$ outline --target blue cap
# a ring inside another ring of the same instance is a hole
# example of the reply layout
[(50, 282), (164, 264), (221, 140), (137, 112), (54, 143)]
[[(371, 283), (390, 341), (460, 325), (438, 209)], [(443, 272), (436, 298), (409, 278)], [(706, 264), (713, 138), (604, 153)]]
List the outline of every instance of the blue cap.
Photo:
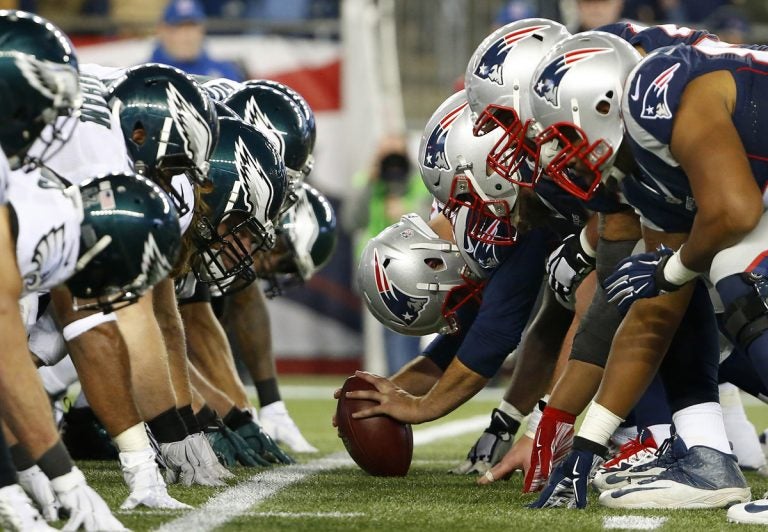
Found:
[(205, 14), (202, 5), (196, 0), (171, 0), (164, 11), (163, 18), (164, 23), (170, 25), (180, 24), (186, 22), (201, 23), (205, 21)]

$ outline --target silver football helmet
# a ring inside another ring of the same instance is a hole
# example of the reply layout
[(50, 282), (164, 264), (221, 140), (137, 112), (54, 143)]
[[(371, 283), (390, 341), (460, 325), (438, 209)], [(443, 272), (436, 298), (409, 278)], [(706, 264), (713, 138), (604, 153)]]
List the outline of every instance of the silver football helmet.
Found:
[(448, 295), (461, 292), (465, 284), (461, 274), (464, 262), (456, 245), (440, 238), (416, 213), (403, 215), (399, 222), (388, 227), (368, 242), (363, 251), (357, 274), (357, 281), (368, 309), (382, 324), (394, 331), (408, 335), (422, 335), (434, 333), (449, 333), (457, 331), (454, 306), (443, 314), (447, 302), (456, 300)]
[(590, 199), (604, 176), (624, 177), (613, 165), (624, 134), (624, 129), (620, 113), (620, 105), (624, 82), (631, 71), (642, 57), (628, 42), (614, 35), (598, 31), (588, 31), (573, 36), (558, 43), (539, 64), (531, 81), (530, 96), (534, 117), (541, 130), (537, 137), (540, 163), (545, 173), (568, 192), (582, 199)]
[(514, 183), (524, 186), (533, 186), (534, 180), (533, 168), (525, 163), (534, 159), (536, 152), (531, 126), (532, 118), (529, 95), (530, 80), (538, 63), (553, 46), (571, 35), (564, 26), (554, 21), (540, 18), (530, 18), (513, 22), (498, 29), (485, 38), (474, 52), (468, 64), (465, 75), (465, 86), (468, 102), (475, 119), (474, 132), (479, 136), (499, 128), (505, 132), (488, 155), (488, 165), (498, 174)]
[[(466, 206), (472, 210), (471, 222), (467, 229), (472, 236), (479, 241), (499, 245), (511, 244), (515, 239), (515, 232), (510, 220), (512, 210), (517, 199), (519, 187), (488, 168), (486, 162), (489, 151), (501, 139), (502, 131), (498, 129), (479, 136), (473, 134), (472, 112), (466, 103), (457, 105), (456, 95), (465, 96), (463, 91), (451, 97), (440, 106), (428, 123), (423, 136), (420, 150), (419, 163), (425, 185), (446, 207), (445, 214), (451, 217), (459, 206)], [(507, 226), (507, 230), (490, 234), (486, 229), (490, 217)]]

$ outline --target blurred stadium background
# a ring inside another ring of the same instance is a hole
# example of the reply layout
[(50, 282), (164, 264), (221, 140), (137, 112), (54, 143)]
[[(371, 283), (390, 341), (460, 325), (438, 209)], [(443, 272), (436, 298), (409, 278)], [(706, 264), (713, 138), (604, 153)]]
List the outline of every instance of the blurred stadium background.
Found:
[[(577, 26), (577, 1), (610, 4), (616, 0), (202, 0), (207, 16), (208, 48), (214, 58), (235, 61), (250, 78), (272, 78), (287, 84), (302, 93), (314, 110), (318, 120), (316, 167), (308, 180), (327, 195), (339, 211), (347, 199), (353, 174), (369, 165), (379, 139), (387, 133), (407, 133), (414, 154), (424, 124), (438, 104), (460, 85), (466, 63), (475, 47), (495, 27), (518, 18), (541, 16), (559, 20), (574, 30)], [(271, 322), (278, 368), (281, 373), (346, 373), (364, 365), (370, 371), (385, 372), (380, 340), (374, 335), (363, 335), (363, 309), (352, 283), (356, 264), (352, 235), (342, 234), (334, 260), (306, 285), (270, 302)], [(17, 8), (41, 13), (70, 34), (77, 47), (80, 61), (113, 66), (127, 66), (143, 62), (151, 55), (156, 25), (167, 3), (163, 0), (0, 0), (0, 8)], [(768, 43), (768, 3), (764, 0), (624, 0), (622, 14), (647, 24), (668, 22), (706, 28), (730, 42)]]

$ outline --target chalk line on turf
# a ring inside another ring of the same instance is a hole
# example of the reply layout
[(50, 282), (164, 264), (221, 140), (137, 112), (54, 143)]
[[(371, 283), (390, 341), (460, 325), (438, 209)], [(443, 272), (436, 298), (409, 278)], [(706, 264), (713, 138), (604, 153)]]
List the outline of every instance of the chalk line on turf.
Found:
[[(302, 464), (283, 466), (260, 473), (243, 482), (223, 491), (209, 499), (204, 505), (160, 526), (157, 530), (161, 532), (186, 532), (193, 530), (200, 532), (212, 530), (241, 515), (251, 515), (250, 509), (255, 505), (274, 495), (286, 487), (301, 481), (308, 476), (323, 471), (343, 467), (352, 466), (354, 463), (345, 452), (340, 452)], [(414, 445), (418, 446), (458, 435), (483, 429), (487, 424), (489, 416), (483, 415), (437, 425), (414, 431)]]

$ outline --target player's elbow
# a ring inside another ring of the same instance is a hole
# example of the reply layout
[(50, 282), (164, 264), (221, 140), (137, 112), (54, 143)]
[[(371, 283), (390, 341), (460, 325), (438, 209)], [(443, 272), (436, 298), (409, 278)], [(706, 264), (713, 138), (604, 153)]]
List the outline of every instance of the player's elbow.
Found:
[(723, 204), (720, 210), (721, 213), (719, 227), (732, 239), (739, 239), (752, 231), (758, 224), (763, 214), (764, 209), (761, 197), (751, 197), (737, 202), (732, 205)]

